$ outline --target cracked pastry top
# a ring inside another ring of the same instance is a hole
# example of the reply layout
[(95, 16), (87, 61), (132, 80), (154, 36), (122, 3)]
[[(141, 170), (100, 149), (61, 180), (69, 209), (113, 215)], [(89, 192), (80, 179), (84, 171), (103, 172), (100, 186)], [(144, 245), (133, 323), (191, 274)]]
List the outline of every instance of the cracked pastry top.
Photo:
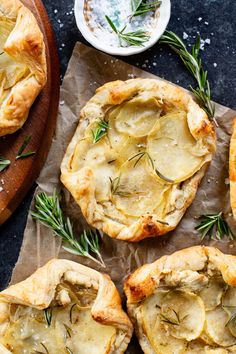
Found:
[(127, 280), (124, 287), (127, 298), (128, 312), (133, 323), (141, 346), (145, 354), (181, 354), (185, 353), (192, 354), (219, 354), (236, 353), (236, 324), (235, 320), (236, 306), (236, 257), (224, 254), (215, 248), (209, 247), (196, 246), (176, 252), (169, 256), (165, 256), (153, 263), (145, 265), (134, 272)]
[(132, 335), (132, 325), (128, 317), (122, 309), (120, 296), (110, 278), (92, 269), (68, 260), (52, 260), (34, 273), (31, 277), (22, 282), (12, 286), (0, 293), (0, 354), (15, 353), (13, 354), (50, 353), (71, 354), (75, 353), (86, 354), (119, 354), (124, 353)]
[(45, 84), (46, 80), (46, 66), (45, 47), (42, 33), (33, 14), (18, 0), (1, 0), (0, 5), (0, 136), (13, 133), (22, 127), (26, 120), (31, 106)]
[(229, 166), (230, 186), (230, 196), (231, 206), (234, 218), (236, 221), (236, 117), (234, 120), (233, 126), (233, 130), (230, 143), (230, 147)]
[(61, 179), (80, 207), (88, 223), (105, 232), (111, 237), (128, 241), (138, 241), (148, 237), (162, 235), (175, 228), (194, 198), (199, 184), (203, 176), (215, 150), (215, 133), (213, 127), (206, 114), (186, 91), (161, 80), (145, 79), (132, 79), (134, 80), (110, 82), (99, 88), (81, 111), (79, 124), (75, 134), (69, 145), (61, 166)]

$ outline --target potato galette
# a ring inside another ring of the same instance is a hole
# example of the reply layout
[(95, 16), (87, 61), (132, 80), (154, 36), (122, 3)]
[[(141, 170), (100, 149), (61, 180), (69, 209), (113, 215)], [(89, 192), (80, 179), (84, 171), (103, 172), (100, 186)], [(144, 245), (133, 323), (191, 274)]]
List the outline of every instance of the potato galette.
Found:
[(179, 251), (169, 256), (165, 256), (151, 264), (145, 265), (134, 272), (127, 280), (125, 284), (125, 290), (129, 315), (133, 322), (141, 346), (145, 354), (180, 354), (184, 353), (195, 354), (219, 354), (236, 353), (236, 257), (224, 254), (215, 248), (198, 246)]
[(122, 309), (120, 296), (109, 277), (89, 268), (67, 260), (52, 260), (43, 267), (39, 269), (30, 277), (24, 281), (11, 287), (0, 293), (0, 353), (5, 354), (9, 353), (20, 354), (44, 353), (57, 354), (117, 354), (124, 353), (132, 335), (132, 324)]
[(38, 95), (46, 81), (46, 66), (45, 47), (42, 34), (35, 18), (31, 12), (18, 0), (1, 0), (0, 3), (0, 136), (13, 133), (17, 130), (22, 127), (27, 118), (30, 109), (35, 99)]
[(215, 132), (205, 113), (193, 100), (187, 92), (163, 81), (148, 79), (135, 79), (124, 82), (118, 81), (109, 83), (101, 87), (81, 111), (80, 121), (76, 132), (68, 148), (61, 167), (62, 173), (61, 179), (79, 205), (88, 223), (102, 230), (110, 236), (119, 239), (130, 241), (138, 241), (147, 237), (156, 236), (163, 234), (175, 228), (195, 196), (198, 185), (215, 150)]

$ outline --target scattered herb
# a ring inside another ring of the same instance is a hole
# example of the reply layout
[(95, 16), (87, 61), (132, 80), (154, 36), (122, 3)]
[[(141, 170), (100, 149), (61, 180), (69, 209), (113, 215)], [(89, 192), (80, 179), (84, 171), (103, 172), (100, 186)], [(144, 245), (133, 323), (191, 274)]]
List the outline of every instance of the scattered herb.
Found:
[(173, 309), (171, 308), (169, 308), (172, 312), (174, 316), (175, 317), (171, 316), (166, 315), (168, 314), (163, 314), (163, 313), (161, 314), (162, 320), (163, 322), (173, 325), (180, 325), (180, 321), (178, 313)]
[(158, 176), (163, 180), (164, 180), (169, 183), (174, 183), (174, 181), (166, 177), (162, 174), (156, 169), (152, 158), (148, 152), (145, 151), (138, 153), (130, 158), (129, 157), (128, 161), (133, 161), (131, 160), (137, 159), (134, 165), (135, 168), (137, 165), (143, 157), (147, 157), (150, 164), (153, 169)]
[(131, 5), (133, 13), (132, 12), (131, 18), (137, 16), (139, 16), (151, 11), (155, 11), (160, 6), (162, 2), (161, 1), (157, 1), (149, 2), (146, 0), (131, 0)]
[(0, 156), (0, 172), (4, 171), (11, 163), (11, 161), (6, 159), (5, 158)]
[(215, 113), (215, 105), (211, 101), (211, 94), (209, 82), (207, 78), (207, 71), (204, 71), (202, 65), (202, 61), (199, 54), (201, 41), (200, 35), (198, 35), (196, 42), (192, 48), (192, 52), (190, 53), (183, 42), (175, 33), (170, 31), (166, 31), (160, 39), (160, 43), (166, 44), (170, 46), (180, 57), (186, 67), (197, 81), (198, 87), (195, 89), (191, 87), (192, 91), (204, 110), (208, 115), (210, 119), (214, 120), (215, 124), (218, 125), (214, 117)]
[(49, 354), (49, 352), (46, 346), (41, 342), (41, 344), (45, 350), (46, 352), (46, 354)]
[(223, 309), (227, 309), (234, 310), (234, 312), (230, 317), (226, 324), (225, 323), (225, 327), (226, 327), (232, 323), (236, 324), (236, 306), (223, 305), (222, 307)]
[(74, 353), (70, 350), (72, 349), (69, 349), (67, 346), (66, 349), (67, 350), (69, 354), (73, 354)]
[(97, 128), (94, 130), (92, 130), (93, 142), (94, 144), (98, 142), (102, 137), (106, 135), (109, 128), (109, 126), (107, 122), (103, 120), (100, 120), (98, 123)]
[(52, 311), (53, 311), (51, 307), (50, 307), (46, 309), (44, 309), (44, 313), (45, 319), (47, 323), (48, 327), (50, 327), (52, 319)]
[(66, 330), (67, 336), (67, 338), (71, 338), (73, 333), (72, 329), (67, 325), (64, 323), (64, 326)]
[(123, 197), (127, 197), (132, 194), (131, 193), (127, 191), (122, 191), (122, 190), (120, 182), (121, 176), (119, 176), (113, 179), (110, 177), (109, 177), (111, 185), (111, 191), (112, 195), (117, 195)]
[(70, 319), (70, 323), (73, 324), (73, 317), (72, 319), (73, 315), (73, 311), (75, 307), (76, 306), (78, 305), (76, 303), (72, 305), (70, 311), (70, 317), (69, 315)]
[[(78, 240), (77, 238), (76, 240), (73, 230), (71, 222), (69, 218), (64, 216), (61, 208), (58, 194), (54, 190), (54, 194), (50, 196), (45, 193), (38, 194), (35, 198), (35, 212), (32, 212), (32, 217), (52, 229), (56, 235), (62, 239), (69, 246), (62, 246), (65, 250), (73, 254), (86, 257), (92, 260), (97, 263), (103, 267), (105, 267), (105, 265), (101, 255), (99, 251), (99, 240), (97, 232), (91, 230), (87, 233), (85, 230)], [(98, 260), (91, 255), (90, 252), (94, 253), (98, 256), (99, 260)]]
[(0, 55), (3, 55), (4, 53), (5, 52), (1, 52)]
[(112, 29), (117, 35), (119, 39), (121, 47), (122, 45), (122, 40), (131, 46), (143, 46), (145, 42), (146, 42), (149, 40), (150, 36), (147, 31), (141, 30), (143, 29), (137, 29), (139, 30), (129, 32), (125, 32), (127, 26), (123, 27), (122, 31), (118, 29), (113, 22), (108, 16), (105, 16), (106, 19), (108, 23)]
[(234, 236), (228, 224), (224, 218), (223, 213), (221, 212), (217, 214), (212, 214), (202, 215), (200, 218), (201, 220), (199, 224), (194, 228), (197, 230), (201, 233), (201, 240), (203, 240), (208, 235), (209, 239), (213, 239), (215, 234), (217, 240), (222, 239), (224, 235), (225, 236), (231, 240), (233, 240)]
[(25, 150), (32, 138), (32, 136), (27, 136), (24, 141), (22, 145), (19, 149), (16, 157), (16, 160), (24, 158), (26, 158), (35, 154), (37, 152), (31, 151), (24, 153)]

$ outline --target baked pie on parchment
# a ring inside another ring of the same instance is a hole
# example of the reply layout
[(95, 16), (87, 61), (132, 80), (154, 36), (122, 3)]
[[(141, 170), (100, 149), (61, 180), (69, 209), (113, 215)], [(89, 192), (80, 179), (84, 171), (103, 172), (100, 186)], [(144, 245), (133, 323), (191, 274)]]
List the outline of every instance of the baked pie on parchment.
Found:
[(17, 130), (22, 127), (26, 120), (31, 106), (45, 84), (46, 80), (46, 66), (45, 47), (42, 33), (33, 14), (19, 0), (1, 0), (0, 3), (0, 136), (13, 133)]
[(135, 271), (127, 280), (124, 287), (127, 298), (128, 312), (133, 322), (141, 346), (145, 354), (180, 354), (184, 353), (193, 354), (219, 354), (236, 353), (236, 324), (235, 320), (236, 306), (236, 257), (224, 254), (214, 248), (197, 246), (176, 252), (169, 256), (165, 256), (153, 263), (145, 265)]
[(124, 353), (132, 335), (132, 325), (128, 317), (122, 309), (120, 297), (113, 283), (108, 276), (100, 273), (92, 269), (68, 260), (52, 260), (43, 267), (39, 269), (30, 277), (24, 281), (12, 286), (0, 293), (0, 353), (29, 354), (35, 353), (66, 354), (76, 353), (85, 354), (117, 354)]
[(145, 79), (133, 79), (125, 82), (119, 81), (108, 83), (98, 89), (96, 93), (82, 110), (78, 127), (65, 155), (61, 168), (62, 174), (61, 179), (80, 207), (88, 223), (103, 231), (113, 238), (129, 241), (138, 241), (148, 237), (162, 235), (175, 228), (194, 198), (199, 184), (203, 176), (215, 150), (215, 134), (214, 129), (206, 114), (194, 101), (186, 91), (161, 80)]

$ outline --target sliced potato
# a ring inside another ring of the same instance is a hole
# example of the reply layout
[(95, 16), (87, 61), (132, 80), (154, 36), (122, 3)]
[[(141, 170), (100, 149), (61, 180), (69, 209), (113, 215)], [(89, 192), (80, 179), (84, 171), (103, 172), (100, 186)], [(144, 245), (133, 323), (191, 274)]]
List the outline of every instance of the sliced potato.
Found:
[(160, 319), (161, 304), (163, 303), (165, 297), (168, 293), (168, 291), (158, 291), (157, 293), (152, 295), (146, 299), (142, 305), (141, 310), (141, 316), (143, 329), (147, 336), (155, 353), (160, 354), (170, 354), (174, 353), (179, 354), (185, 353), (185, 349), (187, 344), (185, 341), (172, 337), (166, 330)]
[(236, 288), (234, 287), (229, 287), (224, 296), (222, 303), (223, 308), (228, 315), (229, 316), (229, 320), (227, 326), (233, 336), (236, 337)]
[(112, 126), (114, 125), (116, 129), (119, 133), (124, 133), (134, 137), (144, 137), (149, 133), (156, 122), (160, 115), (161, 111), (160, 107), (158, 107), (157, 102), (154, 98), (148, 96), (144, 93), (130, 100), (125, 102), (109, 112), (107, 115)]
[(136, 164), (132, 161), (127, 161), (121, 168), (116, 178), (117, 180), (119, 177), (119, 185), (116, 191), (112, 194), (112, 199), (117, 208), (127, 215), (134, 216), (141, 216), (150, 213), (161, 204), (165, 192), (169, 187), (169, 186), (157, 181), (157, 179), (151, 174), (150, 170), (151, 168), (145, 156)]
[(163, 300), (161, 308), (161, 313), (160, 320), (165, 323), (166, 328), (170, 333), (173, 337), (180, 339), (185, 339), (189, 341), (193, 340), (199, 337), (204, 328), (205, 316), (205, 311), (203, 302), (200, 297), (194, 294), (189, 292), (177, 291), (172, 291), (167, 294)]
[(204, 155), (208, 152), (204, 149), (202, 150), (199, 145), (193, 137), (189, 129), (187, 121), (187, 116), (186, 112), (182, 111), (177, 113), (170, 113), (160, 118), (158, 122), (148, 138), (147, 149), (154, 162), (155, 168), (164, 176), (170, 180), (174, 181), (175, 183), (183, 181), (189, 178), (201, 168), (204, 162)]
[(236, 339), (231, 333), (227, 325), (229, 318), (228, 314), (226, 313), (222, 307), (217, 307), (217, 308), (211, 311), (206, 312), (206, 332), (209, 337), (217, 344), (224, 347), (232, 346), (232, 345), (236, 344)]
[(222, 297), (225, 290), (225, 284), (222, 278), (223, 277), (211, 277), (207, 286), (204, 287), (199, 293), (199, 295), (202, 299), (204, 303), (205, 309), (208, 310), (206, 311), (215, 309), (221, 302)]

